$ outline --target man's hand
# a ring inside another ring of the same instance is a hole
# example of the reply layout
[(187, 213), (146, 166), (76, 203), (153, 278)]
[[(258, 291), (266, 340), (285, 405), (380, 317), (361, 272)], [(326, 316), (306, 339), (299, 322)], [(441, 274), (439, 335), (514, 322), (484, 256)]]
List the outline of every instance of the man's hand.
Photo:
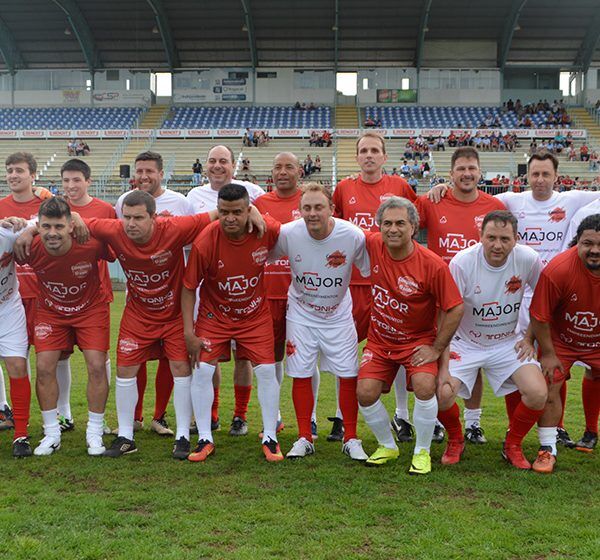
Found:
[(431, 188), (428, 192), (427, 196), (429, 200), (435, 203), (439, 203), (446, 193), (450, 187), (445, 183), (441, 183)]
[(27, 227), (28, 221), (22, 218), (14, 217), (8, 217), (0, 220), (0, 227), (7, 229), (11, 229), (15, 232), (19, 231)]
[(411, 360), (411, 365), (418, 367), (430, 363), (437, 361), (441, 353), (436, 349), (432, 346), (426, 345), (420, 345), (415, 348)]
[(523, 338), (525, 339), (520, 340), (515, 344), (514, 348), (517, 353), (517, 359), (522, 362), (526, 361), (530, 361), (536, 358), (536, 350), (531, 340), (527, 338)]
[(14, 247), (13, 251), (17, 262), (25, 262), (30, 255), (30, 249), (34, 238), (37, 233), (37, 228), (32, 226), (24, 230), (15, 241)]
[(210, 352), (211, 348), (211, 343), (206, 339), (202, 339), (198, 337), (193, 333), (185, 333), (185, 339), (186, 345), (192, 368), (194, 368), (198, 366), (200, 362), (200, 357), (203, 350), (209, 352)]
[(557, 369), (564, 374), (564, 368), (561, 362), (555, 353), (547, 353), (541, 357), (540, 363), (542, 367), (542, 372), (549, 382), (553, 381), (554, 371)]
[(89, 239), (90, 235), (89, 230), (81, 217), (77, 212), (72, 212), (72, 217), (74, 225), (74, 229), (73, 233), (78, 243), (82, 244), (86, 244)]
[(248, 224), (248, 232), (252, 232), (255, 227), (257, 231), (259, 239), (262, 238), (266, 231), (266, 223), (263, 217), (255, 206), (251, 206)]

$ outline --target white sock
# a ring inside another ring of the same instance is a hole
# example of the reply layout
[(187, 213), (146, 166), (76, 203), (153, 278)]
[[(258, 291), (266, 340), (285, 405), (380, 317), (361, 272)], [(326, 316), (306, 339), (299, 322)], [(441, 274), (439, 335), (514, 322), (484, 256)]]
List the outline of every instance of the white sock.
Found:
[(174, 377), (174, 387), (173, 398), (176, 421), (176, 439), (183, 437), (189, 441), (190, 439), (190, 425), (192, 417), (192, 410), (191, 387), (192, 375), (184, 377)]
[(464, 419), (465, 427), (467, 428), (475, 426), (475, 427), (479, 427), (482, 413), (482, 408), (475, 409), (471, 409), (465, 408), (464, 411)]
[(409, 422), (408, 400), (408, 392), (406, 386), (406, 370), (402, 365), (398, 371), (393, 385), (394, 389), (396, 404), (395, 414), (396, 416)]
[(320, 382), (320, 370), (316, 366), (311, 379), (311, 384), (313, 393), (314, 401), (313, 412), (312, 410), (311, 420), (315, 422), (317, 421), (317, 405), (318, 397)]
[(552, 453), (555, 457), (557, 454), (557, 447), (556, 443), (557, 433), (557, 427), (539, 427), (539, 425), (537, 429), (540, 446), (546, 446), (552, 448)]
[(206, 440), (213, 442), (211, 427), (211, 410), (214, 398), (213, 378), (216, 367), (202, 361), (199, 366), (195, 368), (192, 374), (191, 389), (190, 389), (194, 415), (197, 426), (199, 440)]
[(59, 391), (57, 404), (58, 414), (68, 419), (72, 419), (72, 416), (70, 404), (71, 382), (71, 371), (69, 358), (57, 361), (56, 376)]
[(57, 408), (45, 411), (41, 411), (43, 424), (44, 435), (49, 436), (60, 441), (61, 437), (60, 427), (58, 421), (58, 413)]
[(135, 408), (138, 398), (138, 392), (136, 378), (120, 378), (117, 374), (115, 386), (116, 403), (118, 424), (118, 436), (126, 438), (130, 440), (134, 440), (133, 428)]
[(111, 382), (111, 362), (110, 357), (107, 352), (107, 356), (105, 364), (107, 376), (107, 379), (109, 388), (110, 388)]
[(86, 432), (86, 438), (93, 436), (103, 436), (104, 417), (104, 413), (95, 413), (91, 411), (88, 411), (88, 420)]
[(390, 426), (390, 421), (388, 413), (380, 399), (373, 404), (366, 407), (358, 406), (361, 412), (365, 421), (377, 439), (379, 444), (390, 449), (398, 449)]
[(280, 386), (276, 379), (275, 368), (275, 364), (258, 364), (254, 369), (257, 381), (257, 388), (258, 398), (261, 409), (263, 424), (263, 442), (268, 441), (269, 438), (277, 442), (276, 432), (278, 409), (279, 411)]
[(438, 411), (438, 405), (437, 398), (434, 396), (427, 400), (421, 400), (415, 397), (415, 404), (413, 412), (413, 424), (415, 429), (416, 441), (414, 453), (418, 454), (423, 448), (429, 452), (437, 415)]
[(6, 392), (4, 376), (3, 371), (1, 365), (0, 366), (0, 407), (3, 408), (8, 405)]
[(339, 389), (340, 379), (337, 375), (335, 378), (336, 404), (336, 417), (342, 419), (343, 421), (343, 416), (339, 403)]

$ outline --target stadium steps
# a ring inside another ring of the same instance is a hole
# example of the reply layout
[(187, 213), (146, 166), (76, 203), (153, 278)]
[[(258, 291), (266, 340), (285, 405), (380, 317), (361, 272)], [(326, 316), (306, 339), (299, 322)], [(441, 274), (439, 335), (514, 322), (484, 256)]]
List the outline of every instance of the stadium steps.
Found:
[(600, 148), (600, 127), (589, 113), (584, 108), (573, 108), (568, 111), (576, 123), (576, 128), (585, 128), (588, 132), (588, 144), (596, 150)]
[(353, 106), (349, 106), (342, 105), (336, 106), (335, 117), (335, 124), (336, 128), (358, 128), (359, 126), (358, 109)]
[(119, 169), (121, 165), (131, 165), (131, 176), (133, 176), (135, 158), (140, 153), (151, 149), (155, 141), (151, 138), (132, 138), (112, 173), (112, 177), (119, 178)]
[(167, 116), (169, 112), (169, 107), (164, 105), (155, 105), (151, 107), (144, 113), (142, 119), (141, 119), (139, 128), (144, 129), (157, 129), (161, 128), (163, 123)]

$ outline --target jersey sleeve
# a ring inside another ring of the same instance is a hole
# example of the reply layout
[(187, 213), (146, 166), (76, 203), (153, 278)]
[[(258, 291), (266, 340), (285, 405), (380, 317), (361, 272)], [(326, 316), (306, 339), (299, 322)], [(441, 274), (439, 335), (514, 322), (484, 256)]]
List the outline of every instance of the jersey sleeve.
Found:
[(526, 280), (526, 283), (534, 292), (538, 283), (543, 267), (541, 260), (537, 254), (532, 260), (530, 271)]
[(180, 233), (181, 241), (186, 245), (192, 243), (197, 236), (201, 233), (203, 229), (211, 223), (211, 220), (208, 213), (204, 213), (195, 215), (164, 218), (171, 221), (177, 225)]
[(356, 234), (356, 250), (354, 258), (354, 264), (360, 272), (362, 277), (367, 278), (370, 276), (370, 259), (366, 244), (366, 238), (363, 231), (358, 231)]
[(399, 181), (403, 188), (403, 197), (406, 198), (412, 202), (415, 203), (417, 199), (418, 198), (416, 193), (413, 189), (405, 180), (400, 178)]
[(460, 264), (459, 260), (455, 257), (449, 262), (449, 267), (450, 273), (455, 282), (460, 294), (465, 294), (466, 285), (464, 272)]
[(333, 216), (337, 218), (343, 218), (342, 199), (341, 191), (339, 183), (337, 187), (333, 192), (332, 197), (332, 202), (334, 205)]
[(183, 281), (184, 288), (194, 291), (199, 286), (206, 273), (207, 269), (208, 256), (206, 254), (210, 239), (210, 236), (202, 236), (193, 243), (185, 270)]
[(272, 263), (278, 259), (283, 256), (288, 256), (288, 243), (289, 227), (285, 227), (280, 228), (277, 239), (272, 247), (269, 252), (268, 263)]
[(596, 191), (591, 191), (573, 190), (568, 193), (568, 195), (574, 197), (579, 203), (581, 207), (591, 203), (600, 198), (600, 192)]
[(530, 315), (542, 323), (550, 323), (552, 319), (553, 313), (560, 300), (560, 288), (551, 280), (546, 272), (542, 271), (536, 286), (530, 308)]
[(448, 267), (442, 262), (436, 271), (432, 284), (432, 291), (437, 301), (438, 306), (444, 311), (448, 311), (454, 307), (463, 303), (462, 297), (458, 287)]
[(89, 230), (91, 235), (97, 239), (106, 242), (110, 242), (115, 236), (115, 234), (122, 226), (120, 222), (110, 218), (92, 218), (90, 219), (84, 219), (84, 221)]
[(280, 223), (269, 216), (264, 216), (267, 228), (265, 235), (266, 235), (266, 239), (268, 248), (271, 249), (275, 246), (280, 235), (281, 225)]
[(122, 210), (123, 200), (127, 193), (124, 193), (124, 194), (120, 196), (115, 205), (115, 213), (117, 218), (122, 218)]
[(428, 214), (429, 205), (430, 203), (427, 195), (422, 195), (417, 197), (415, 201), (415, 205), (417, 209), (419, 216), (419, 229), (426, 229), (428, 226), (429, 215)]

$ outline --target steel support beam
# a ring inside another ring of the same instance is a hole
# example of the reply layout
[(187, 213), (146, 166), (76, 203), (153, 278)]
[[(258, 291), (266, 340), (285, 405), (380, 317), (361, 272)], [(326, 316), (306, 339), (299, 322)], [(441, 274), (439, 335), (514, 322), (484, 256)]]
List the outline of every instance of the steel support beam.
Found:
[(527, 1), (528, 0), (513, 0), (511, 6), (510, 11), (506, 19), (498, 47), (497, 64), (499, 69), (503, 70), (506, 64), (514, 33), (520, 14)]
[(250, 0), (241, 0), (241, 3), (244, 14), (245, 20), (245, 25), (247, 30), (249, 43), (249, 47), (251, 55), (252, 68), (255, 69), (259, 63), (257, 53), (255, 32), (251, 10)]
[(2, 18), (0, 18), (0, 53), (2, 56), (10, 73), (14, 74), (17, 69), (22, 68), (26, 68), (26, 65), (18, 48), (12, 33)]
[(166, 11), (162, 0), (147, 0), (155, 16), (158, 29), (161, 35), (167, 58), (168, 65), (171, 70), (180, 67), (180, 61), (178, 52), (176, 48), (171, 27), (169, 23)]
[(574, 64), (577, 67), (585, 74), (589, 68), (600, 37), (600, 11), (597, 10), (587, 30), (586, 34), (578, 51)]
[(335, 0), (334, 27), (333, 25), (334, 37), (334, 72), (337, 74), (339, 62), (339, 0)]
[(420, 69), (422, 61), (425, 36), (427, 26), (432, 3), (432, 0), (425, 0), (422, 10), (417, 38), (417, 42), (415, 54), (415, 65), (418, 71)]

